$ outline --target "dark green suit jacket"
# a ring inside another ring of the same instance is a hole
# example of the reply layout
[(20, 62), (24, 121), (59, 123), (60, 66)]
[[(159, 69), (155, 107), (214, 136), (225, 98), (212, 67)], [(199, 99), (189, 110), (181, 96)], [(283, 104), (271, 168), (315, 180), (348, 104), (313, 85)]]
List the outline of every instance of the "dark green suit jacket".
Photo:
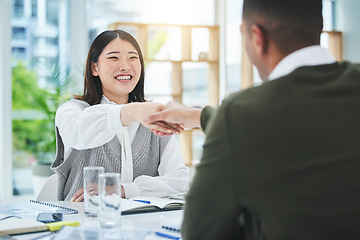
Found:
[(257, 239), (275, 240), (350, 239), (360, 239), (360, 66), (346, 62), (326, 65), (302, 67), (297, 69), (288, 75), (253, 88), (233, 94), (225, 100), (216, 112), (208, 107), (202, 111), (202, 125), (207, 135), (201, 160), (187, 198), (182, 229), (184, 239)]

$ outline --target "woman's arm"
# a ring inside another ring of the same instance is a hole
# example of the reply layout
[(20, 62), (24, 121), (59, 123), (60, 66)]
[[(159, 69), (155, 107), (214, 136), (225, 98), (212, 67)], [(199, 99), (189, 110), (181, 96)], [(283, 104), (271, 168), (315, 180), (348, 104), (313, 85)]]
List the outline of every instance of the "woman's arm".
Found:
[[(79, 150), (97, 147), (102, 145), (112, 140), (117, 133), (121, 133), (124, 131), (124, 127), (135, 121), (142, 122), (143, 118), (149, 114), (154, 113), (161, 110), (161, 104), (155, 103), (131, 103), (123, 105), (105, 104), (100, 104), (84, 107), (85, 102), (77, 100), (70, 100), (58, 108), (55, 118), (55, 123), (64, 142), (68, 145)], [(153, 124), (146, 124), (146, 126), (157, 130), (167, 134), (178, 133), (183, 129), (180, 126), (172, 125), (170, 131), (169, 126), (165, 127), (157, 124)]]
[(55, 120), (55, 124), (58, 128), (61, 136), (64, 143), (76, 149), (81, 150), (100, 146), (110, 141), (118, 133), (124, 131), (120, 118), (121, 105), (105, 104), (100, 104), (92, 106), (87, 105), (85, 102), (78, 100), (71, 100), (60, 106), (56, 113)]

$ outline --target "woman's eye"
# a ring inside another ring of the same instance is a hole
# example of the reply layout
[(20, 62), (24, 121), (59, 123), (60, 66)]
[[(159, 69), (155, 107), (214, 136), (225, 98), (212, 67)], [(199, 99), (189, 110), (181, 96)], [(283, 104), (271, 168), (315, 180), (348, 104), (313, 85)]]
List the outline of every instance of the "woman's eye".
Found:
[(109, 59), (119, 59), (116, 57), (109, 57)]
[(132, 56), (134, 57), (130, 57), (130, 59), (138, 59), (138, 57), (136, 56)]

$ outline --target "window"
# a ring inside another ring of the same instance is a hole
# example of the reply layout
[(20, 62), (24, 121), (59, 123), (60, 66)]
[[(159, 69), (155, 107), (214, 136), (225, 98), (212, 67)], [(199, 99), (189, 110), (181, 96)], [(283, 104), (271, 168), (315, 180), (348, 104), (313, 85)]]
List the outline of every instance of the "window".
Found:
[(13, 27), (13, 32), (12, 36), (13, 40), (26, 40), (26, 29), (23, 27)]
[[(60, 24), (59, 17), (66, 10), (67, 1), (55, 0), (45, 0), (41, 1), (35, 0), (15, 0), (12, 5), (14, 12), (12, 19), (12, 37), (11, 41), (12, 49), (12, 94), (13, 100), (12, 104), (13, 158), (13, 167), (12, 171), (13, 181), (13, 196), (27, 196), (35, 194), (40, 190), (37, 186), (41, 186), (41, 181), (45, 180), (52, 173), (49, 165), (53, 160), (55, 155), (54, 114), (60, 99), (64, 97), (62, 92), (58, 92), (55, 87), (62, 83), (67, 78), (68, 66), (63, 64), (58, 60), (67, 58), (68, 44), (64, 41), (60, 43), (59, 39), (66, 39), (68, 32), (67, 23), (63, 20)], [(46, 165), (45, 170), (36, 171), (36, 167)]]
[(26, 57), (26, 49), (23, 47), (13, 47), (12, 49), (13, 57), (16, 59), (25, 59)]
[(37, 4), (38, 6), (37, 1), (39, 0), (31, 0), (31, 17), (36, 19), (37, 17)]
[(24, 16), (24, 0), (14, 0), (13, 3), (14, 3), (13, 8), (13, 16), (16, 18), (20, 18)]

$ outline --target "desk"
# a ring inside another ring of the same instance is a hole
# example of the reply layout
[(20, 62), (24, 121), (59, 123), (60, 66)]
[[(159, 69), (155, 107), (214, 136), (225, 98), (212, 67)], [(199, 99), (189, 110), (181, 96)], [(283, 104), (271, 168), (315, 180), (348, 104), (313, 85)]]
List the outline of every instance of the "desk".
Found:
[[(180, 226), (183, 216), (183, 210), (176, 210), (174, 211), (168, 211), (158, 212), (139, 214), (128, 215), (122, 216), (121, 225), (122, 223), (121, 229), (127, 231), (149, 231), (153, 232), (158, 231), (170, 234), (172, 233), (162, 229), (162, 225), (171, 226)], [(99, 228), (99, 224), (96, 217), (89, 218), (84, 216), (84, 202), (57, 201), (49, 202), (49, 203), (74, 209), (78, 210), (78, 214), (63, 214), (63, 221), (79, 221), (82, 227), (88, 227)], [(40, 236), (45, 234), (45, 231), (40, 233), (34, 233), (30, 234), (16, 235), (12, 236), (13, 238), (21, 240), (26, 240), (31, 239), (35, 237)], [(154, 235), (150, 235), (143, 239), (149, 240), (152, 239), (165, 240), (168, 238), (158, 237)]]

